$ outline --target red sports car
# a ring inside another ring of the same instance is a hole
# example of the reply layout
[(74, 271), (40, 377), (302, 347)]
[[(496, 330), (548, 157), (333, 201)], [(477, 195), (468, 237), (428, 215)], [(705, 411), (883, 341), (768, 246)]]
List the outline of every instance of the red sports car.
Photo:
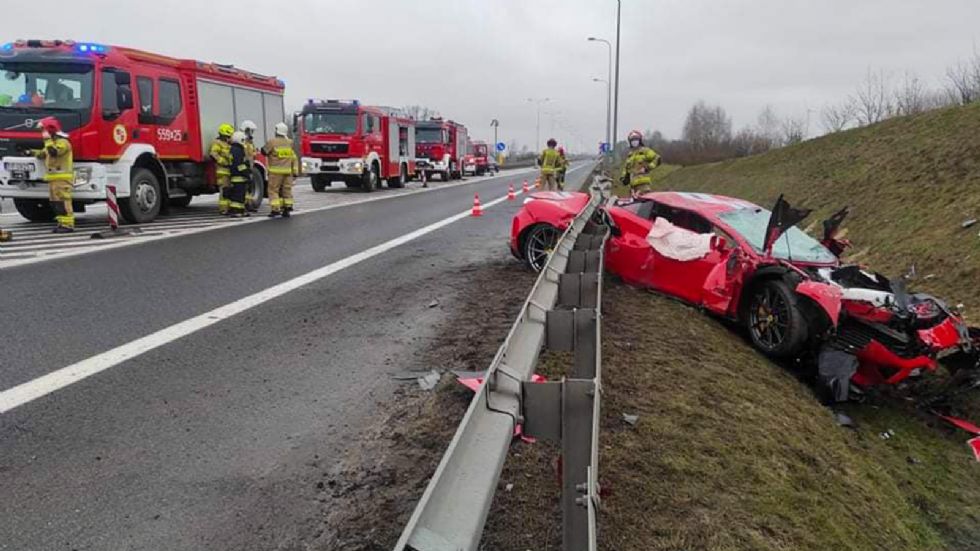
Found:
[[(816, 359), (819, 378), (831, 392), (833, 400), (846, 400), (852, 381), (859, 388), (883, 383), (893, 384), (937, 367), (937, 358), (949, 356), (949, 366), (976, 367), (980, 330), (967, 327), (962, 318), (942, 301), (929, 295), (906, 293), (903, 281), (893, 281), (856, 265), (843, 266), (838, 257), (850, 243), (837, 237), (837, 230), (847, 213), (846, 208), (823, 223), (824, 237), (819, 242), (795, 226), (810, 211), (794, 209), (780, 197), (772, 211), (740, 199), (702, 193), (658, 192), (603, 208), (602, 215), (612, 232), (605, 252), (606, 268), (628, 284), (652, 288), (744, 325), (754, 346), (772, 357), (793, 358), (809, 355)], [(510, 249), (532, 269), (540, 270), (558, 237), (588, 201), (586, 193), (533, 193), (513, 220)]]

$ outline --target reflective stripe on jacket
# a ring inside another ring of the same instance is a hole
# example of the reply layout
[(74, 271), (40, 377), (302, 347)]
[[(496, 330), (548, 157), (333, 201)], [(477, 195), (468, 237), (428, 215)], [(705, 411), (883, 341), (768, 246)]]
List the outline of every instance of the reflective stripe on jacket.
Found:
[(59, 136), (44, 141), (43, 148), (34, 152), (36, 157), (45, 161), (46, 173), (44, 177), (44, 181), (65, 181), (74, 182), (73, 157), (72, 147), (69, 140)]
[(227, 142), (220, 139), (216, 139), (212, 143), (209, 149), (209, 155), (216, 165), (216, 173), (219, 175), (230, 175), (229, 167), (232, 165), (231, 152), (231, 145)]
[(298, 159), (292, 147), (292, 141), (287, 138), (277, 136), (269, 140), (262, 148), (262, 152), (266, 155), (269, 166), (269, 172), (273, 174), (286, 174), (295, 175), (299, 172)]
[(660, 163), (660, 157), (658, 153), (649, 147), (641, 146), (637, 148), (630, 150), (626, 160), (623, 166), (623, 176), (629, 175), (629, 183), (632, 187), (644, 185), (649, 185), (652, 181), (652, 172)]
[(550, 148), (546, 148), (541, 154), (539, 158), (539, 162), (542, 174), (554, 174), (560, 163), (560, 155), (556, 149)]

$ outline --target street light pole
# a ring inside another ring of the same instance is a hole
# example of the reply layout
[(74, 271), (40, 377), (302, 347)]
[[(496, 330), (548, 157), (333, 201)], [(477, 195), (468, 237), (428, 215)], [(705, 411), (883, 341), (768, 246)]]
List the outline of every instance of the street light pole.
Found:
[(536, 130), (535, 151), (537, 151), (540, 146), (540, 107), (542, 103), (550, 101), (548, 97), (540, 99), (528, 98), (527, 101), (531, 102), (536, 104)]
[[(607, 70), (608, 76), (606, 81), (607, 85), (606, 136), (606, 142), (610, 147), (612, 146), (611, 121), (612, 81), (612, 44), (607, 40), (590, 36), (587, 41), (602, 42), (608, 47), (608, 59)], [(595, 80), (602, 80), (600, 79), (592, 79)]]
[(618, 103), (619, 93), (620, 71), (620, 41), (621, 19), (621, 0), (617, 0), (617, 20), (616, 43), (616, 65), (615, 88), (615, 102), (613, 118), (613, 142), (611, 145), (614, 149), (618, 134)]

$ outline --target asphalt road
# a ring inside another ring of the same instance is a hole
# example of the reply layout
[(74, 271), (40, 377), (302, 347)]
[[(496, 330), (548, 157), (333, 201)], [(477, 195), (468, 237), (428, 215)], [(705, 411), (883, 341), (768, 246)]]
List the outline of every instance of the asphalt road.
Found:
[[(488, 260), (506, 258), (510, 218), (520, 205), (521, 198), (490, 207), (482, 218), (467, 217), (114, 366), (0, 415), (0, 549), (157, 550), (304, 549), (304, 542), (315, 540), (316, 518), (322, 507), (309, 491), (363, 424), (383, 410), (397, 383), (389, 375), (410, 367), (432, 334), (430, 327), (454, 308), (454, 284)], [(526, 175), (518, 173), (426, 193), (408, 194), (269, 222), (236, 226), (139, 245), (0, 270), (0, 392), (366, 250), (469, 209), (476, 191), (485, 203), (505, 195), (510, 182), (518, 187)], [(577, 187), (588, 172), (581, 166), (569, 174), (570, 186)]]

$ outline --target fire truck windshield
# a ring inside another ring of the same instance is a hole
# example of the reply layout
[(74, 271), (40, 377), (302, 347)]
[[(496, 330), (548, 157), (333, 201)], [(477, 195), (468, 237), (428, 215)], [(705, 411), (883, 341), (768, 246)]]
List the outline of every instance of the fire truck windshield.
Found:
[(474, 151), (475, 155), (480, 156), (486, 156), (487, 154), (487, 146), (485, 145), (477, 145), (475, 146), (474, 147)]
[(357, 115), (352, 113), (307, 113), (303, 120), (303, 127), (307, 133), (323, 133), (352, 135), (356, 133), (357, 129)]
[(442, 128), (416, 128), (416, 141), (420, 143), (448, 143), (445, 133)]
[(19, 108), (35, 108), (39, 110), (87, 110), (92, 106), (93, 69), (91, 65), (64, 63), (30, 63), (0, 62), (0, 109)]

